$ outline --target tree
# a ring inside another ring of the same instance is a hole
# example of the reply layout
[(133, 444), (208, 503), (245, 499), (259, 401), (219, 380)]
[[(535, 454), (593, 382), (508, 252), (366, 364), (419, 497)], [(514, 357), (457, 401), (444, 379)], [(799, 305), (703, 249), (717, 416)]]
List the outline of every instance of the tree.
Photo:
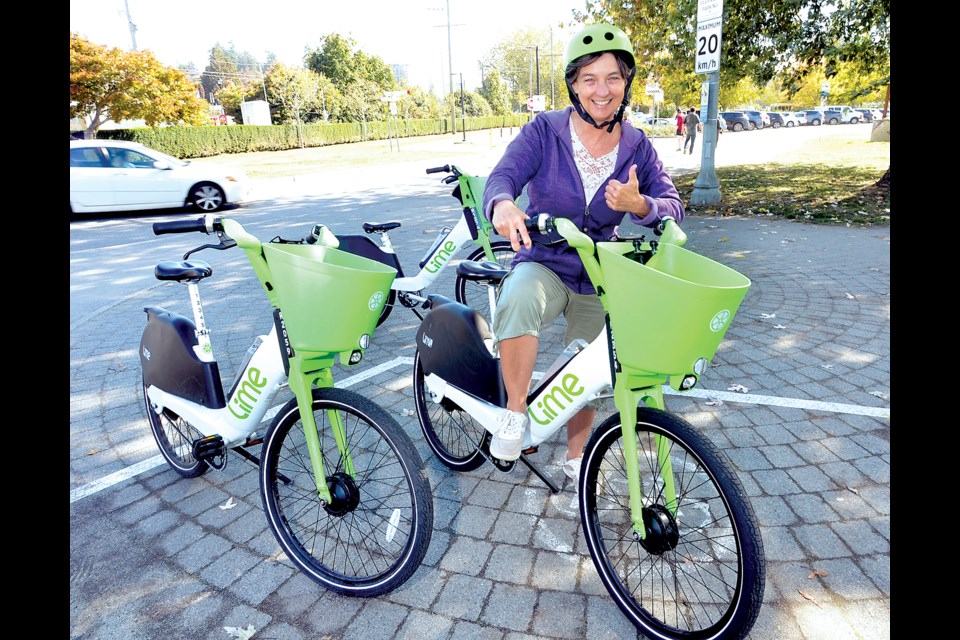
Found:
[(407, 96), (398, 101), (398, 115), (405, 119), (439, 119), (448, 115), (441, 112), (441, 104), (435, 95), (427, 92), (417, 86), (406, 88), (409, 92)]
[(495, 115), (507, 115), (512, 112), (510, 105), (509, 96), (506, 85), (502, 80), (499, 70), (493, 68), (484, 75), (482, 86), (479, 90), (479, 94), (485, 98)]
[[(495, 67), (510, 99), (509, 112), (526, 111), (527, 98), (535, 94), (537, 90), (538, 71), (536, 65), (539, 57), (539, 76), (541, 93), (547, 96), (548, 103), (553, 99), (551, 108), (558, 109), (570, 104), (563, 76), (563, 59), (566, 43), (558, 39), (554, 39), (552, 53), (550, 49), (551, 36), (549, 29), (520, 29), (502, 40), (484, 57), (484, 67)], [(553, 96), (550, 89), (553, 85)]]
[(204, 124), (208, 112), (205, 104), (197, 95), (197, 88), (183, 71), (161, 65), (149, 50), (128, 52), (95, 44), (72, 32), (70, 46), (70, 116), (84, 119), (87, 123), (85, 138), (95, 138), (99, 128), (108, 121), (143, 119), (148, 126), (163, 124)]
[(461, 101), (461, 91), (455, 91), (454, 93), (447, 96), (445, 101), (447, 106), (447, 110), (451, 110), (455, 109), (458, 118), (465, 112), (466, 117), (483, 117), (492, 115), (493, 112), (488, 102), (483, 96), (477, 93), (469, 91), (463, 91), (463, 98)]
[(305, 146), (303, 135), (303, 126), (307, 118), (308, 114), (317, 112), (320, 107), (320, 83), (318, 75), (310, 70), (277, 64), (270, 71), (269, 79), (270, 94), (280, 107), (280, 116), (282, 121), (296, 125), (301, 147)]

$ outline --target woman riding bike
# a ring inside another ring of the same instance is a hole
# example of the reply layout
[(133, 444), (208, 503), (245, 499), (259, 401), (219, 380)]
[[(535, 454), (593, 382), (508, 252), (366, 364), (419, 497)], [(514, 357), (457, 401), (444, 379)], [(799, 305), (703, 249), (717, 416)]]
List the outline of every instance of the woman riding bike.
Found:
[[(524, 431), (529, 427), (526, 399), (538, 353), (540, 328), (563, 313), (567, 323), (565, 345), (577, 339), (593, 340), (604, 326), (604, 310), (576, 252), (569, 244), (533, 245), (523, 221), (542, 212), (569, 219), (595, 241), (609, 240), (627, 212), (635, 223), (652, 228), (666, 216), (681, 222), (685, 207), (648, 137), (623, 119), (636, 69), (633, 48), (625, 32), (609, 24), (594, 24), (583, 29), (572, 38), (565, 55), (567, 89), (573, 106), (561, 111), (543, 112), (522, 128), (488, 178), (483, 199), (484, 210), (499, 235), (508, 238), (517, 254), (501, 286), (493, 329), (508, 398), (500, 428), (490, 444), (490, 454), (507, 461), (520, 457)], [(570, 478), (578, 478), (582, 450), (597, 411), (596, 406), (582, 410), (568, 421), (568, 446), (564, 471)], [(525, 213), (514, 204), (525, 186), (530, 200)]]

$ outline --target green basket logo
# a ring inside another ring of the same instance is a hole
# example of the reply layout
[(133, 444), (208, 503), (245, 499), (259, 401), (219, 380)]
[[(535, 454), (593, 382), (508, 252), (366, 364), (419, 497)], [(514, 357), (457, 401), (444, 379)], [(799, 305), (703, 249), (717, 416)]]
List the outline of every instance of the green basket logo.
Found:
[(375, 311), (381, 307), (383, 303), (384, 299), (384, 295), (381, 291), (376, 291), (370, 298), (368, 302), (368, 307), (371, 311)]
[(730, 311), (725, 308), (714, 315), (710, 322), (710, 330), (716, 333), (724, 329), (729, 322), (732, 315)]

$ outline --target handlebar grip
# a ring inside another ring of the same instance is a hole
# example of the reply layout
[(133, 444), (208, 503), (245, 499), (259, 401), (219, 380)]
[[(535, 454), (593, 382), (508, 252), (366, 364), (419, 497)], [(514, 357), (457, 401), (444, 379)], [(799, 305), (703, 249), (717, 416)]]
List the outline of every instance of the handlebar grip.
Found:
[(524, 222), (526, 229), (530, 232), (538, 232), (542, 234), (549, 234), (554, 228), (553, 219), (548, 213), (541, 213), (534, 217), (525, 219)]
[(204, 216), (193, 220), (178, 220), (163, 222), (156, 222), (151, 226), (155, 235), (196, 232), (202, 232), (207, 233), (207, 230)]
[(429, 174), (443, 172), (450, 172), (450, 165), (444, 165), (440, 167), (435, 167), (426, 169), (426, 173)]

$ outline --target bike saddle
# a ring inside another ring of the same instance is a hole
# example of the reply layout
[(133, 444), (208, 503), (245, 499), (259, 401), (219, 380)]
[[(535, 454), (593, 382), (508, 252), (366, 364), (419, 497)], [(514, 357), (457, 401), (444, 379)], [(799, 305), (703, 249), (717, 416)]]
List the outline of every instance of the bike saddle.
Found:
[(155, 277), (159, 280), (180, 281), (178, 282), (191, 281), (198, 281), (212, 275), (212, 268), (208, 263), (198, 260), (184, 261), (175, 262), (169, 261), (158, 263), (155, 268)]
[(397, 221), (389, 221), (391, 222), (379, 223), (363, 223), (362, 228), (367, 233), (373, 233), (387, 231), (400, 227), (401, 223)]
[(476, 261), (466, 260), (459, 263), (457, 267), (457, 273), (465, 279), (472, 281), (499, 283), (510, 271), (510, 269), (492, 261)]

